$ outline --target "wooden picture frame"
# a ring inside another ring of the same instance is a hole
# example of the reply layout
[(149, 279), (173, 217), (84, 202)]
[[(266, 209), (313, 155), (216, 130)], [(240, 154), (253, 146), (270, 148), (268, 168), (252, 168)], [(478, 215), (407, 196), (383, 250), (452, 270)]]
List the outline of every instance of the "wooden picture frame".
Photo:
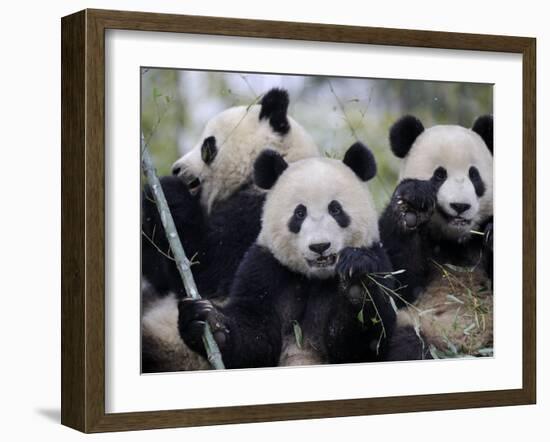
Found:
[[(62, 18), (62, 402), (61, 419), (63, 424), (84, 432), (98, 432), (299, 419), (530, 404), (536, 401), (536, 146), (536, 41), (532, 38), (332, 25), (98, 10), (85, 10)], [(105, 85), (105, 33), (107, 29), (151, 31), (278, 39), (500, 52), (521, 54), (523, 71), (523, 334), (522, 387), (518, 389), (276, 404), (107, 414), (105, 408)]]

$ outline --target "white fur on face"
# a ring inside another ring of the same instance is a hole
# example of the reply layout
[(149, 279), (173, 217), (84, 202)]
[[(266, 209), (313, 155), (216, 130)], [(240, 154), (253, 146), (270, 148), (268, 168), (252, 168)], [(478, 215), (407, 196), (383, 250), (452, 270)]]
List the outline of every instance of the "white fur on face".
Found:
[[(325, 278), (334, 275), (334, 265), (325, 267), (313, 267), (307, 262), (320, 256), (309, 248), (310, 244), (331, 243), (325, 255), (338, 254), (346, 247), (368, 247), (379, 240), (378, 223), (378, 216), (366, 183), (360, 181), (353, 171), (340, 161), (326, 158), (313, 158), (291, 163), (267, 195), (262, 218), (262, 227), (257, 243), (268, 248), (279, 262), (294, 271), (310, 277)], [(332, 201), (338, 201), (352, 222), (346, 228), (340, 227), (335, 219), (329, 214), (328, 207)], [(307, 214), (298, 233), (291, 232), (288, 225), (296, 207), (301, 204), (307, 208)]]
[[(175, 162), (174, 166), (182, 168), (180, 174), (199, 178), (201, 182), (201, 203), (208, 212), (214, 202), (225, 199), (245, 183), (251, 179), (254, 161), (262, 150), (269, 148), (279, 152), (287, 162), (292, 162), (300, 159), (319, 156), (319, 151), (311, 136), (295, 121), (289, 116), (290, 130), (285, 136), (274, 132), (267, 119), (259, 120), (260, 104), (249, 107), (241, 106), (228, 109), (220, 113), (208, 122), (198, 142), (191, 151)], [(213, 135), (216, 140), (217, 154), (212, 163), (207, 166), (201, 159), (201, 149), (204, 139)]]
[[(471, 208), (459, 215), (470, 222), (463, 225), (455, 225), (439, 213), (435, 212), (431, 226), (436, 233), (448, 238), (460, 238), (470, 236), (470, 230), (476, 230), (482, 221), (493, 214), (493, 158), (485, 143), (478, 134), (469, 129), (454, 125), (440, 125), (427, 129), (418, 137), (404, 161), (399, 179), (414, 178), (428, 181), (438, 167), (444, 167), (447, 173), (447, 178), (438, 190), (437, 199), (439, 208), (451, 217), (457, 216), (457, 212), (451, 207), (452, 203), (470, 204)], [(473, 184), (469, 177), (469, 170), (473, 165), (477, 168), (485, 187), (485, 192), (481, 198), (477, 197)]]

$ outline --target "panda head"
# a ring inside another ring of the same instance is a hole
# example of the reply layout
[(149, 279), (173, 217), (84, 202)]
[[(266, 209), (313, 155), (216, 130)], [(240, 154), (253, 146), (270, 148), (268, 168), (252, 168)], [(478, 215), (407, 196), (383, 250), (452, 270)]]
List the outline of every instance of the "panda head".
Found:
[(255, 162), (254, 179), (259, 188), (269, 189), (264, 206), (261, 231), (257, 243), (267, 248), (281, 264), (293, 271), (312, 278), (328, 278), (334, 275), (336, 263), (340, 252), (346, 247), (367, 247), (379, 240), (378, 217), (372, 198), (366, 184), (376, 173), (376, 164), (372, 154), (362, 143), (356, 143), (347, 150), (343, 161), (326, 158), (310, 158), (288, 164), (280, 154), (272, 150), (265, 150)]
[(482, 222), (493, 214), (493, 122), (492, 116), (483, 116), (478, 118), (471, 129), (456, 125), (440, 125), (425, 129), (420, 121), (412, 116), (406, 116), (395, 122), (390, 131), (390, 143), (393, 153), (398, 157), (404, 159), (399, 180), (409, 178), (432, 181), (437, 190), (437, 207), (430, 223), (430, 230), (440, 237), (453, 240), (460, 240), (470, 236), (470, 231), (478, 228)]
[(287, 115), (289, 100), (285, 90), (275, 88), (266, 93), (258, 105), (233, 107), (222, 112), (211, 119), (207, 124), (197, 144), (185, 155), (176, 161), (172, 168), (173, 174), (181, 177), (194, 195), (200, 193), (201, 202), (205, 210), (209, 211), (214, 203), (227, 198), (244, 184), (251, 181), (254, 160), (263, 149), (270, 148), (279, 153), (290, 162), (300, 159), (320, 155), (313, 140), (299, 124)]

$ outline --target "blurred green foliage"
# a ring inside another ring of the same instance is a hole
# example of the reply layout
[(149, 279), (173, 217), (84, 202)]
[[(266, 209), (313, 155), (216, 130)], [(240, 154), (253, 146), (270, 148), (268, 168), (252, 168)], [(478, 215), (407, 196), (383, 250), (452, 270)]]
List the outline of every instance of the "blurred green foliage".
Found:
[(288, 90), (291, 99), (289, 114), (306, 128), (326, 155), (339, 158), (354, 141), (359, 140), (370, 146), (377, 160), (378, 174), (370, 185), (377, 207), (382, 210), (396, 185), (400, 162), (391, 154), (388, 141), (389, 127), (403, 114), (414, 114), (428, 127), (437, 124), (457, 124), (470, 127), (477, 116), (492, 113), (493, 85), (482, 84), (384, 79), (365, 79), (334, 77), (208, 72), (167, 69), (143, 68), (141, 78), (141, 127), (152, 153), (159, 175), (170, 174), (172, 163), (200, 141), (200, 135), (207, 121), (221, 111), (234, 105), (248, 105), (258, 100), (261, 95), (273, 87), (282, 87)]

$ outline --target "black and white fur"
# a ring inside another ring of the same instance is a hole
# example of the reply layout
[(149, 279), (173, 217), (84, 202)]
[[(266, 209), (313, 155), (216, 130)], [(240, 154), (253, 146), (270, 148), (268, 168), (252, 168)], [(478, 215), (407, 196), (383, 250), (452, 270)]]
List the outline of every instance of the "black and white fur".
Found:
[(205, 322), (209, 324), (221, 349), (226, 368), (262, 367), (266, 366), (364, 362), (378, 360), (382, 357), (395, 320), (395, 314), (390, 300), (367, 275), (391, 271), (389, 260), (379, 242), (378, 219), (366, 182), (375, 175), (376, 167), (373, 156), (365, 146), (357, 143), (348, 150), (343, 161), (325, 158), (312, 158), (289, 164), (277, 152), (268, 150), (258, 157), (255, 166), (255, 181), (260, 186), (269, 190), (263, 212), (261, 230), (257, 241), (247, 252), (238, 270), (226, 305), (216, 308), (208, 301), (184, 300), (180, 302), (179, 326), (183, 339), (192, 348), (203, 354), (202, 336)]
[[(398, 276), (401, 286), (402, 304), (414, 303), (414, 307), (400, 309), (397, 320), (398, 326), (392, 342), (389, 359), (396, 360), (428, 358), (430, 345), (438, 346), (442, 334), (453, 341), (451, 321), (457, 321), (456, 306), (446, 298), (450, 291), (442, 278), (441, 265), (473, 267), (470, 284), (490, 284), (492, 273), (493, 190), (493, 119), (488, 115), (477, 119), (472, 129), (454, 125), (440, 125), (426, 129), (418, 119), (412, 116), (406, 116), (397, 121), (390, 130), (390, 142), (393, 153), (403, 159), (399, 183), (380, 221), (381, 238), (395, 269), (406, 270)], [(483, 334), (483, 345), (492, 344), (492, 331)], [(429, 314), (417, 315), (426, 310)]]
[[(237, 268), (245, 252), (255, 240), (260, 230), (260, 220), (265, 192), (253, 184), (252, 173), (253, 163), (262, 149), (270, 146), (289, 162), (320, 155), (316, 145), (304, 129), (287, 114), (289, 102), (287, 91), (280, 89), (272, 89), (266, 93), (259, 105), (234, 107), (219, 114), (208, 122), (197, 145), (173, 165), (173, 177), (161, 177), (161, 182), (183, 246), (189, 258), (193, 257), (192, 271), (201, 296), (210, 299), (226, 296)], [(174, 303), (186, 294), (175, 264), (170, 257), (169, 245), (150, 189), (146, 186), (142, 195), (142, 276), (144, 283), (159, 295), (157, 302), (147, 302), (142, 315), (142, 331), (143, 371), (167, 371), (196, 367), (187, 365), (187, 356), (171, 344), (180, 342)]]

